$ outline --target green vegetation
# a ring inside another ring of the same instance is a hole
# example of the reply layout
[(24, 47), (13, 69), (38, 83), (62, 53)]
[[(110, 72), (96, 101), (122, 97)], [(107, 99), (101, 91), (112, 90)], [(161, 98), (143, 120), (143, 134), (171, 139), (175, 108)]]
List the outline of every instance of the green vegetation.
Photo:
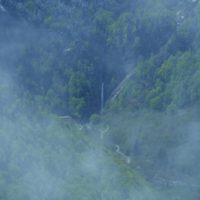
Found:
[[(70, 114), (76, 117), (87, 119), (91, 114), (98, 113), (100, 109), (101, 83), (105, 84), (105, 100), (107, 100), (112, 92), (124, 77), (126, 73), (135, 70), (133, 80), (130, 80), (126, 88), (120, 95), (117, 102), (112, 105), (114, 109), (127, 108), (133, 110), (145, 107), (160, 111), (181, 108), (198, 102), (199, 97), (198, 84), (198, 62), (199, 49), (198, 45), (199, 26), (197, 22), (199, 18), (199, 3), (191, 1), (156, 1), (147, 0), (142, 2), (127, 0), (122, 2), (109, 0), (101, 2), (56, 1), (52, 2), (46, 1), (9, 1), (3, 0), (2, 3), (9, 13), (17, 19), (11, 22), (7, 19), (6, 14), (2, 14), (2, 25), (6, 20), (7, 24), (6, 31), (12, 30), (15, 25), (27, 39), (22, 46), (22, 53), (13, 60), (12, 69), (15, 73), (23, 96), (31, 98), (32, 103), (58, 114)], [(18, 28), (19, 21), (24, 19), (28, 22), (23, 24)], [(16, 37), (17, 33), (13, 33), (11, 37)], [(30, 30), (25, 30), (28, 25)], [(4, 33), (0, 34), (5, 37)]]
[[(153, 200), (164, 198), (175, 200), (180, 199), (198, 200), (200, 188), (198, 170), (200, 166), (199, 159), (199, 138), (200, 72), (200, 48), (199, 44), (200, 32), (200, 0), (101, 0), (97, 1), (87, 0), (0, 0), (0, 7), (0, 76), (0, 198), (9, 200), (16, 199), (68, 199), (72, 200), (85, 199)], [(126, 162), (126, 158), (130, 158), (132, 162)]]
[(30, 118), (30, 116), (24, 114), (23, 117), (18, 116), (14, 121), (7, 118), (1, 118), (0, 145), (1, 145), (0, 152), (1, 159), (0, 164), (1, 171), (0, 176), (0, 193), (2, 199), (16, 200), (31, 199), (57, 199), (61, 200), (68, 199), (75, 200), (82, 199), (86, 200), (107, 198), (106, 199), (152, 199), (158, 199), (158, 193), (145, 181), (143, 177), (134, 170), (129, 167), (114, 153), (96, 144), (87, 136), (82, 133), (79, 129), (79, 125), (70, 121), (69, 122), (44, 115)]
[[(6, 31), (11, 31), (16, 26), (23, 38), (15, 33), (10, 33), (10, 37), (15, 37), (19, 40), (23, 40), (21, 54), (14, 59), (11, 67), (17, 78), (22, 95), (29, 99), (38, 107), (43, 107), (57, 114), (70, 114), (76, 117), (88, 119), (91, 114), (98, 113), (100, 109), (101, 83), (105, 84), (105, 101), (127, 73), (134, 70), (133, 80), (130, 80), (124, 91), (120, 95), (117, 101), (111, 106), (115, 109), (120, 109), (126, 107), (132, 110), (145, 107), (160, 111), (181, 108), (198, 102), (199, 97), (198, 86), (198, 61), (199, 49), (198, 45), (199, 31), (198, 19), (200, 7), (198, 1), (156, 1), (146, 0), (141, 2), (128, 0), (122, 2), (108, 0), (100, 2), (56, 1), (52, 2), (46, 1), (9, 1), (3, 0), (2, 4), (15, 19), (11, 21), (7, 14), (2, 14), (2, 24), (6, 22), (6, 28), (1, 37), (6, 37)], [(28, 22), (21, 22), (21, 28), (17, 25), (24, 19)]]

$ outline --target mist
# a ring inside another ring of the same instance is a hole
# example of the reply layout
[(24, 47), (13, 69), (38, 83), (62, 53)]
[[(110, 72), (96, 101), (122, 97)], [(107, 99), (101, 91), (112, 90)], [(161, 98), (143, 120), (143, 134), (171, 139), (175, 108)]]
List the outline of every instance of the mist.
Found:
[(198, 200), (200, 196), (199, 157), (200, 149), (199, 145), (200, 139), (199, 111), (200, 85), (199, 35), (200, 27), (198, 22), (200, 5), (198, 1), (166, 1), (138, 0), (114, 1), (107, 0), (99, 2), (85, 1), (23, 1), (1, 0), (0, 5), (0, 199), (11, 200), (31, 199), (36, 200), (67, 200), (89, 200), (93, 199), (98, 200), (158, 200), (163, 199), (180, 200)]
[(10, 116), (1, 116), (0, 147), (0, 153), (1, 159), (0, 163), (1, 175), (1, 186), (0, 193), (2, 199), (81, 199), (114, 199), (157, 199), (159, 195), (147, 184), (145, 180), (140, 174), (133, 170), (114, 152), (100, 145), (77, 128), (78, 126), (70, 122), (66, 122), (56, 117), (45, 114), (35, 116), (27, 111), (18, 113), (16, 117)]

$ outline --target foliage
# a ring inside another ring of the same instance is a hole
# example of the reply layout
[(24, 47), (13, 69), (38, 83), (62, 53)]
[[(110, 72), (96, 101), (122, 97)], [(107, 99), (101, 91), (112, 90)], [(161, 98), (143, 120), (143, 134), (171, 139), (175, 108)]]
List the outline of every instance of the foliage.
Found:
[[(198, 182), (198, 169), (200, 165), (196, 160), (199, 153), (196, 131), (187, 131), (188, 126), (198, 130), (198, 126), (191, 124), (200, 116), (191, 114), (199, 106), (200, 94), (200, 51), (199, 47), (200, 31), (200, 1), (186, 0), (107, 0), (97, 1), (87, 0), (83, 1), (77, 0), (0, 0), (0, 41), (1, 45), (0, 56), (0, 113), (0, 156), (0, 194), (3, 199), (134, 199), (155, 199), (154, 192), (147, 183), (135, 171), (136, 166), (152, 183), (156, 175), (167, 180), (175, 175), (184, 177), (184, 173), (193, 178), (192, 182)], [(120, 146), (122, 152), (131, 157), (134, 161), (128, 167), (115, 151), (116, 144)], [(75, 123), (72, 118), (91, 121), (93, 128)], [(99, 141), (99, 132), (105, 141), (104, 147)], [(60, 119), (53, 119), (45, 113), (52, 113)], [(103, 112), (99, 115), (101, 108), (101, 104), (105, 105)], [(63, 123), (62, 119), (68, 119), (69, 123)], [(181, 189), (183, 193), (182, 198), (189, 199)], [(190, 166), (196, 161), (197, 168)], [(29, 115), (20, 115), (28, 110)], [(191, 189), (186, 188), (188, 195)], [(192, 138), (192, 143), (186, 142)], [(102, 136), (106, 130), (106, 137)], [(104, 83), (104, 94), (102, 89)]]
[[(14, 123), (8, 118), (1, 118), (0, 125), (1, 129), (0, 133), (1, 143), (0, 153), (1, 157), (0, 166), (1, 170), (0, 177), (0, 182), (1, 186), (0, 190), (1, 198), (10, 200), (15, 199), (15, 200), (32, 199), (64, 199), (68, 198), (73, 200), (80, 199), (101, 199), (103, 197), (107, 199), (120, 199), (124, 198), (129, 199), (133, 199), (135, 194), (131, 194), (133, 190), (138, 193), (137, 199), (143, 199), (143, 195), (148, 195), (148, 199), (156, 199), (156, 193), (138, 173), (131, 169), (115, 154), (99, 145), (95, 144), (91, 139), (78, 129), (78, 124), (61, 120), (53, 116), (44, 115), (32, 116), (31, 122), (28, 115), (20, 113)], [(140, 190), (144, 190), (143, 194)]]
[[(186, 97), (173, 97), (174, 91), (170, 91), (170, 88), (176, 88), (181, 90), (181, 85), (176, 85), (177, 82), (167, 78), (163, 81), (164, 72), (159, 72), (174, 55), (176, 60), (189, 53), (194, 54), (198, 54), (198, 25), (194, 25), (199, 17), (198, 11), (199, 7), (199, 3), (189, 2), (185, 1), (179, 2), (165, 1), (157, 0), (156, 2), (148, 0), (142, 2), (126, 0), (125, 2), (108, 0), (100, 2), (58, 1), (51, 2), (47, 1), (9, 1), (3, 0), (2, 4), (11, 16), (15, 16), (16, 20), (4, 13), (4, 20), (13, 21), (6, 29), (11, 29), (19, 24), (23, 19), (27, 20), (30, 31), (25, 30), (24, 24), (19, 30), (29, 37), (23, 46), (23, 51), (13, 62), (13, 68), (16, 72), (16, 76), (19, 81), (22, 94), (32, 96), (32, 101), (49, 109), (53, 112), (59, 114), (70, 114), (82, 118), (88, 119), (91, 114), (100, 112), (101, 84), (104, 83), (105, 87), (105, 101), (108, 100), (111, 93), (124, 77), (127, 72), (135, 70), (134, 83), (129, 83), (130, 87), (125, 86), (129, 92), (126, 92), (119, 97), (119, 103), (114, 103), (117, 108), (129, 106), (133, 109), (140, 107), (148, 107), (157, 110), (167, 110), (170, 104), (181, 106), (186, 104), (185, 99), (181, 104), (181, 99)], [(199, 97), (194, 90), (191, 95), (191, 101), (196, 101)], [(176, 70), (172, 70), (168, 72), (168, 76), (173, 76), (173, 73), (180, 73)], [(191, 8), (190, 13), (186, 8)]]

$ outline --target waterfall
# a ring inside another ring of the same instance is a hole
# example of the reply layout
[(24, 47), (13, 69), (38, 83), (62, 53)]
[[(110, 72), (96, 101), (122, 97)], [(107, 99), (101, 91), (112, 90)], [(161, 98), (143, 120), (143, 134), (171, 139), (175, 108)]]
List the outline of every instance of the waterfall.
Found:
[(104, 83), (102, 83), (101, 86), (101, 114), (103, 112), (104, 104)]

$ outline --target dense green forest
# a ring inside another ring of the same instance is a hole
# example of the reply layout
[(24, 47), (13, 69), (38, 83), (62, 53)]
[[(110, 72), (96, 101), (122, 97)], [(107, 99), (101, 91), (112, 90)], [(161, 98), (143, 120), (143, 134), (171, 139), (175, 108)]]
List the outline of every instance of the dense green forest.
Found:
[[(183, 108), (198, 102), (199, 96), (198, 88), (199, 84), (198, 71), (198, 54), (199, 26), (198, 22), (199, 16), (199, 6), (198, 1), (149, 1), (138, 1), (134, 0), (118, 1), (56, 1), (9, 1), (3, 0), (2, 4), (7, 12), (1, 12), (1, 23), (5, 30), (1, 32), (3, 43), (7, 40), (6, 46), (10, 45), (15, 56), (12, 63), (9, 67), (16, 79), (20, 91), (20, 95), (30, 99), (37, 109), (46, 109), (58, 114), (69, 114), (75, 117), (87, 119), (92, 114), (100, 112), (101, 98), (101, 84), (105, 84), (105, 103), (114, 90), (127, 74), (134, 72), (130, 81), (116, 102), (111, 106), (115, 109), (126, 108), (133, 110), (144, 107), (159, 111)], [(15, 37), (16, 49), (12, 44)], [(11, 53), (8, 53), (8, 60)]]
[(200, 0), (59, 0), (0, 0), (0, 143), (0, 199), (53, 199), (87, 200), (96, 199), (154, 200), (161, 199), (184, 200), (188, 199), (196, 200), (200, 198), (199, 156), (200, 150), (199, 146), (200, 88)]

